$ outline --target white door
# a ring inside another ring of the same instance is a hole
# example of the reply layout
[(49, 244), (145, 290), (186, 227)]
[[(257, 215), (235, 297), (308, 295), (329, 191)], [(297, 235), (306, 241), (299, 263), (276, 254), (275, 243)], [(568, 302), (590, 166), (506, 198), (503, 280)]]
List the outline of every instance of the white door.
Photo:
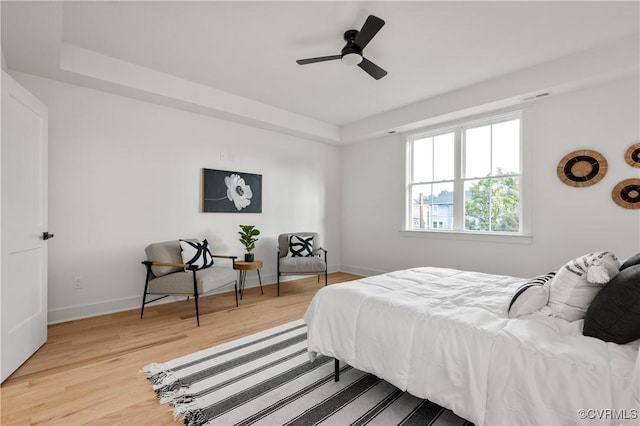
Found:
[(47, 107), (2, 70), (1, 87), (1, 138), (0, 153), (1, 165), (0, 186), (1, 190), (0, 211), (0, 250), (1, 254), (0, 273), (0, 359), (1, 381), (3, 381), (33, 354), (47, 340), (47, 243), (43, 234), (48, 231), (47, 192), (47, 162), (48, 120)]

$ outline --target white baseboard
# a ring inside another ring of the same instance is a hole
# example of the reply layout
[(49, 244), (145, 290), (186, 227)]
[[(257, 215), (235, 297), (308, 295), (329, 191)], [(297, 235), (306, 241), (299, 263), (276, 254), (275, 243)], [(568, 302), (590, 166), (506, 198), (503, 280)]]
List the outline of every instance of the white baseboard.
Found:
[[(104, 301), (81, 305), (77, 305), (61, 308), (48, 310), (48, 324), (53, 324), (104, 315), (136, 309), (137, 310), (141, 309), (142, 297), (142, 293), (138, 296)], [(245, 288), (259, 287), (260, 284), (257, 273), (253, 271), (248, 271), (246, 279)], [(277, 280), (276, 274), (261, 275), (262, 284), (274, 284)], [(179, 297), (167, 297), (153, 304), (169, 303), (184, 299)], [(286, 276), (281, 277), (281, 281), (286, 281), (308, 277), (308, 276)], [(334, 272), (339, 272), (341, 268), (337, 265), (329, 265), (328, 269), (329, 273)], [(225, 288), (206, 294), (209, 295), (229, 292), (229, 288)]]
[(388, 271), (374, 270), (376, 269), (364, 268), (360, 267), (351, 265), (342, 265), (341, 270), (345, 272), (357, 275), (368, 276), (378, 275), (386, 273)]
[(48, 324), (53, 324), (103, 315), (135, 309), (140, 309), (142, 300), (142, 294), (138, 297), (133, 297), (106, 301), (82, 305), (78, 305), (57, 309), (50, 309), (48, 312)]

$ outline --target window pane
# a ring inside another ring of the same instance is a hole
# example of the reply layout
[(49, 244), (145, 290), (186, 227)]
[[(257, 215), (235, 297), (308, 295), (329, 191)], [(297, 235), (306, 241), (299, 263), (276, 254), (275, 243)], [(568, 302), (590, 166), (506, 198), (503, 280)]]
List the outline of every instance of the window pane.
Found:
[(436, 181), (450, 180), (454, 179), (454, 145), (455, 141), (454, 132), (433, 137), (434, 143), (434, 175), (433, 180)]
[(428, 213), (429, 209), (428, 205), (428, 201), (432, 196), (432, 185), (415, 185), (412, 189), (411, 206), (412, 204), (411, 217), (411, 229), (428, 229)]
[(469, 181), (465, 182), (465, 229), (475, 231), (516, 232), (520, 231), (519, 179), (515, 177), (507, 178), (489, 178)]
[(520, 120), (518, 119), (496, 124), (492, 126), (492, 171), (493, 175), (510, 174), (516, 174), (520, 172)]
[(413, 182), (428, 182), (433, 180), (433, 138), (429, 137), (429, 138), (420, 139), (413, 141), (413, 162), (412, 175)]
[(483, 179), (465, 182), (465, 229), (473, 231), (490, 231), (490, 195), (489, 193), (490, 179)]
[(489, 125), (465, 130), (464, 163), (464, 178), (477, 178), (489, 176), (491, 171), (491, 126)]
[(454, 202), (453, 183), (441, 183), (437, 184), (415, 185), (412, 190), (412, 202), (411, 229), (453, 229), (453, 204)]
[(519, 181), (518, 177), (511, 177), (509, 178), (503, 178), (493, 179), (492, 186), (492, 225), (491, 230), (498, 232), (519, 232), (520, 228)]

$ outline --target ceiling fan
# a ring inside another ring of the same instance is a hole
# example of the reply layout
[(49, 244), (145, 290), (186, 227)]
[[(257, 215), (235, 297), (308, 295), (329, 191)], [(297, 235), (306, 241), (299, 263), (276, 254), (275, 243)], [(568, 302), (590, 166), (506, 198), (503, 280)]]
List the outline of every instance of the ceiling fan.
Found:
[(344, 40), (347, 42), (339, 55), (328, 56), (305, 59), (301, 59), (296, 61), (299, 65), (303, 65), (320, 62), (340, 59), (343, 64), (352, 66), (357, 65), (375, 79), (378, 80), (387, 75), (387, 71), (383, 69), (367, 59), (363, 55), (363, 50), (371, 40), (385, 24), (385, 21), (373, 15), (369, 15), (360, 31), (356, 30), (347, 30), (344, 34)]

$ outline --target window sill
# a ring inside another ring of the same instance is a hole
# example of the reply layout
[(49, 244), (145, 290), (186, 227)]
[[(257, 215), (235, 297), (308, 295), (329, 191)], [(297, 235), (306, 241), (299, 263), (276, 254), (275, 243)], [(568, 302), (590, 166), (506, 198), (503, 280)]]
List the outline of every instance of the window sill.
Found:
[(405, 230), (399, 231), (403, 237), (416, 238), (437, 239), (467, 241), (473, 241), (499, 243), (516, 244), (530, 244), (533, 238), (530, 234), (513, 234), (470, 232), (448, 231), (426, 230)]

